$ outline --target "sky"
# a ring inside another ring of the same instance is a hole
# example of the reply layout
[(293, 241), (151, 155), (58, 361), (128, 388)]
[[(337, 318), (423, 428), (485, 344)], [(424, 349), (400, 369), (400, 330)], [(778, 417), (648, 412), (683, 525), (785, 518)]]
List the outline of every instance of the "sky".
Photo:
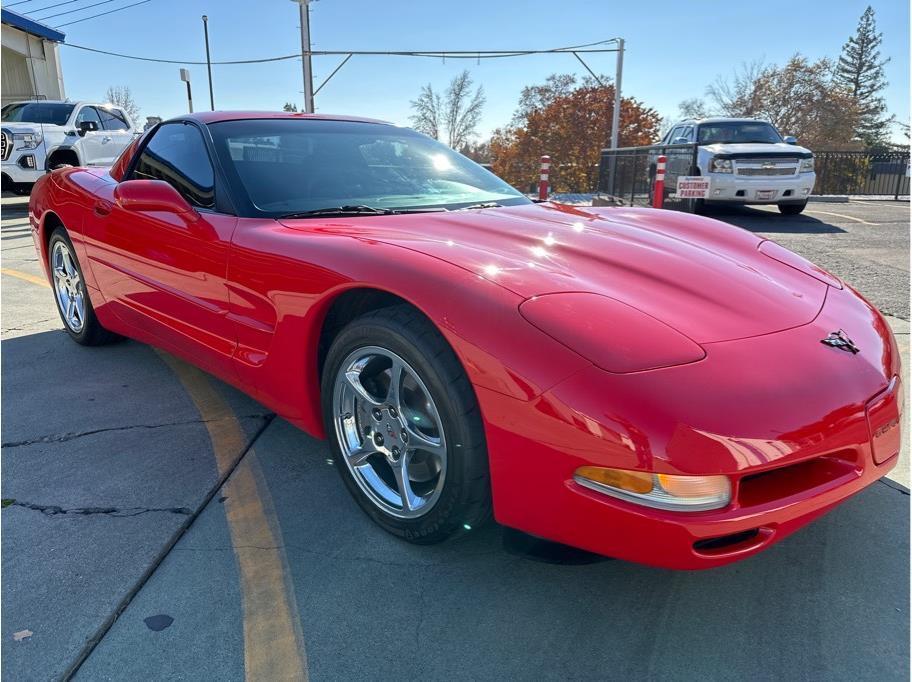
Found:
[[(681, 100), (704, 96), (707, 85), (746, 62), (782, 63), (796, 51), (814, 59), (826, 56), (836, 58), (869, 2), (849, 0), (723, 2), (719, 0), (620, 2), (609, 0), (481, 0), (439, 1), (315, 0), (311, 6), (311, 36), (314, 50), (477, 50), (545, 49), (623, 37), (626, 42), (622, 91), (674, 119)], [(152, 0), (130, 9), (63, 27), (67, 43), (147, 57), (203, 61), (205, 53), (201, 15), (208, 14), (212, 60), (253, 59), (301, 52), (297, 4), (289, 0)], [(443, 91), (452, 77), (466, 67), (488, 97), (478, 132), (482, 138), (509, 122), (523, 86), (540, 83), (551, 73), (587, 73), (570, 54), (486, 60), (354, 56), (316, 97), (317, 112), (360, 115), (408, 125), (411, 102), (425, 83)], [(66, 93), (70, 99), (102, 99), (109, 85), (129, 85), (143, 116), (171, 117), (187, 111), (186, 88), (179, 78), (179, 65), (129, 61), (61, 46)], [(301, 60), (254, 65), (215, 65), (213, 71), (215, 105), (219, 109), (279, 109), (288, 100), (303, 108)], [(871, 1), (883, 38), (882, 55), (891, 59), (886, 68), (888, 111), (904, 121), (909, 121), (909, 4), (907, 0)], [(80, 0), (42, 12), (34, 11), (62, 0), (31, 0), (5, 7), (40, 18), (100, 1)], [(190, 65), (195, 109), (209, 108), (205, 65)], [(99, 7), (46, 20), (52, 27), (137, 1), (113, 0)], [(340, 62), (339, 56), (314, 57), (315, 88)], [(614, 76), (615, 54), (584, 55), (594, 71)]]

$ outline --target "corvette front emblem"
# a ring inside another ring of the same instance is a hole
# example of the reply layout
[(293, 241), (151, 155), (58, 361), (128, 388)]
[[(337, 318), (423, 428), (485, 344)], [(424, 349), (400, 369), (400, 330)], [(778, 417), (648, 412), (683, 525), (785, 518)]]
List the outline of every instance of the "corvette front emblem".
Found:
[(821, 343), (856, 355), (860, 350), (848, 336), (843, 329), (832, 332), (825, 338), (821, 340)]

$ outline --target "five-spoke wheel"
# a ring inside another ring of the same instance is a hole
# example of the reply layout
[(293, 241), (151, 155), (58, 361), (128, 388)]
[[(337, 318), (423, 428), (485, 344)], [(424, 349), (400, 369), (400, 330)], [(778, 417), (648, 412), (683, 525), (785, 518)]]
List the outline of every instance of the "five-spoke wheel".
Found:
[(75, 264), (75, 259), (68, 244), (63, 239), (55, 242), (51, 255), (51, 264), (57, 303), (63, 320), (69, 329), (75, 333), (81, 332), (85, 324), (85, 292), (83, 282)]
[(335, 461), (345, 484), (364, 510), (385, 529), (412, 542), (425, 543), (440, 541), (458, 530), (466, 531), (485, 521), (490, 512), (489, 478), (483, 427), (472, 387), (452, 349), (432, 324), (414, 308), (403, 305), (371, 311), (352, 321), (334, 337), (323, 368), (323, 411)]
[(438, 410), (428, 390), (414, 369), (403, 359), (389, 350), (374, 345), (354, 350), (344, 361), (337, 374), (333, 406), (336, 430), (344, 460), (361, 489), (390, 514), (405, 518), (419, 516), (430, 510), (439, 497), (446, 476), (447, 444)]

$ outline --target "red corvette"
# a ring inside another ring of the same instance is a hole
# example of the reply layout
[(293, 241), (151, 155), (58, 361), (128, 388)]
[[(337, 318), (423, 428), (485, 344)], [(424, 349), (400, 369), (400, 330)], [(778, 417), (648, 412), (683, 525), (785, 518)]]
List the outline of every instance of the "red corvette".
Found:
[(710, 219), (653, 209), (579, 208), (530, 201), (487, 171), (423, 135), (381, 122), (314, 115), (214, 112), (160, 123), (131, 146), (110, 169), (67, 167), (37, 182), (29, 205), (32, 230), (66, 330), (80, 344), (100, 344), (123, 335), (159, 346), (232, 383), (314, 436), (328, 437), (344, 484), (367, 514), (386, 530), (415, 543), (429, 543), (476, 526), (492, 514), (502, 524), (542, 537), (626, 560), (682, 569), (713, 567), (758, 553), (888, 473), (899, 457), (901, 398), (898, 348), (882, 315), (840, 280), (772, 242)]

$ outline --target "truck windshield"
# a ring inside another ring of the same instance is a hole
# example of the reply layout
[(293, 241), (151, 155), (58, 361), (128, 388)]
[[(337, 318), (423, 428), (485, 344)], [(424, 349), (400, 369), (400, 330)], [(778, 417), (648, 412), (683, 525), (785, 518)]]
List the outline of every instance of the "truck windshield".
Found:
[(352, 121), (293, 119), (256, 119), (219, 122), (209, 125), (217, 155), (241, 195), (245, 195), (258, 213), (273, 217), (345, 206), (366, 206), (382, 209), (462, 208), (484, 203), (502, 206), (531, 203), (525, 196), (485, 169), (437, 141), (411, 130), (391, 125)]
[(699, 144), (762, 143), (779, 143), (783, 141), (780, 135), (771, 124), (759, 122), (720, 122), (718, 123), (705, 123), (699, 125), (698, 140)]
[(0, 118), (3, 122), (22, 122), (57, 125), (65, 125), (75, 105), (67, 103), (23, 102), (15, 103), (4, 106)]

